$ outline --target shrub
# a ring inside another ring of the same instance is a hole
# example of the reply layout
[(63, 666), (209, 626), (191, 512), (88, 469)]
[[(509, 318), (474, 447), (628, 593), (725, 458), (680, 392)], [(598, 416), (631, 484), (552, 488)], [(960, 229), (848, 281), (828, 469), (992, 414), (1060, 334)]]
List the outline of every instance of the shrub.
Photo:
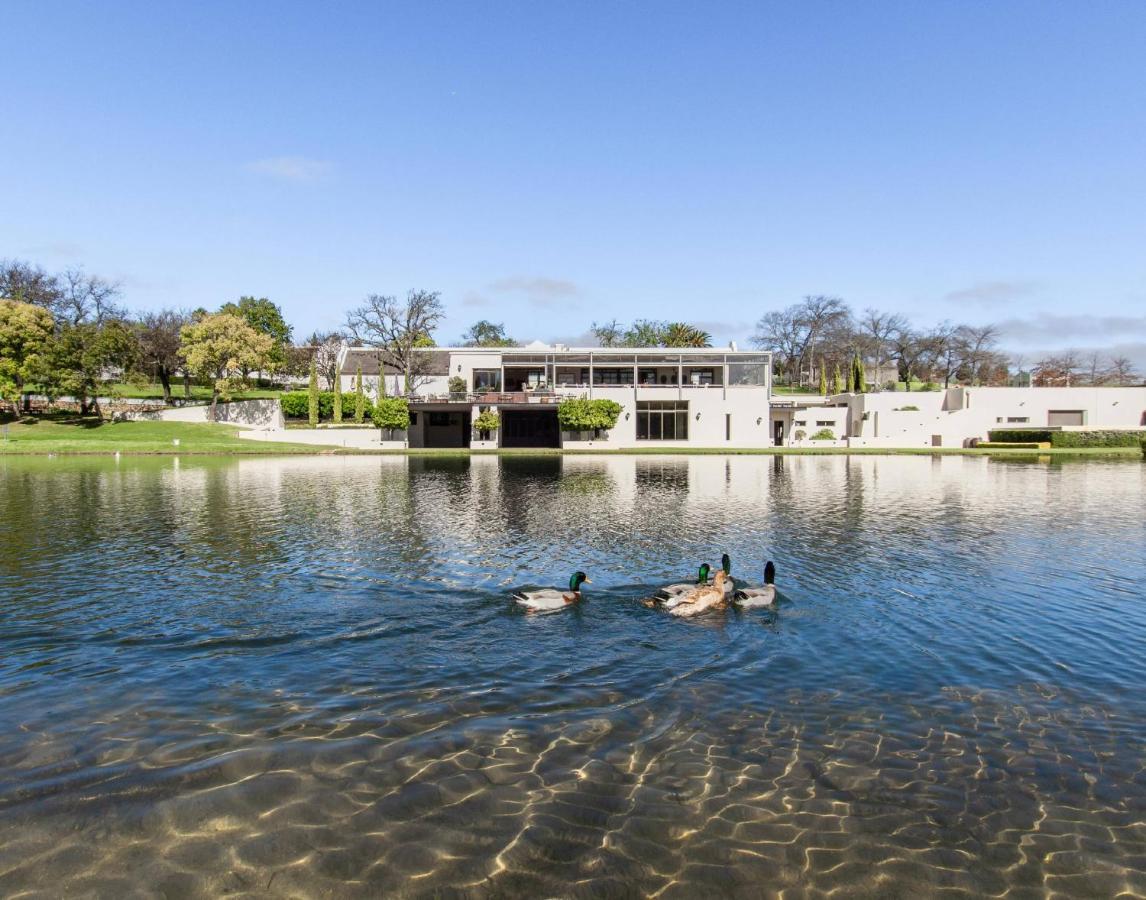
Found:
[(1146, 437), (1143, 437), (1141, 441), (1141, 448), (1143, 455), (1144, 459), (1146, 459)]
[(1052, 448), (1082, 448), (1097, 447), (1101, 448), (1136, 447), (1146, 436), (1146, 431), (1115, 431), (1105, 430), (1083, 431), (1060, 431), (1021, 429), (998, 429), (988, 432), (991, 443), (1008, 442), (1047, 442)]
[(467, 392), (467, 383), (465, 378), (455, 375), (448, 378), (448, 391), (452, 394), (459, 393), (463, 394)]
[(920, 411), (919, 407), (915, 405), (905, 405), (892, 411)]
[(365, 415), (366, 401), (363, 386), (362, 368), (360, 364), (356, 371), (355, 401), (354, 420), (357, 424), (363, 424)]
[(1049, 449), (1050, 445), (1048, 442), (985, 442), (981, 441), (974, 445), (976, 448), (985, 449), (1025, 449), (1034, 450)]
[(623, 408), (618, 402), (606, 399), (568, 398), (558, 404), (558, 420), (563, 430), (570, 431), (597, 431), (613, 429)]
[[(309, 391), (293, 391), (281, 394), (280, 401), (284, 417), (296, 419), (309, 418)], [(319, 420), (329, 420), (333, 418), (334, 392), (324, 391), (317, 394)], [(356, 415), (357, 396), (353, 394), (343, 394), (341, 400), (344, 419)], [(368, 417), (372, 415), (374, 405), (370, 399), (364, 396), (362, 399), (364, 416)]]
[(390, 431), (408, 429), (410, 423), (409, 406), (405, 398), (395, 397), (383, 397), (375, 405), (372, 415), (372, 420), (376, 427)]
[(500, 418), (497, 412), (488, 409), (481, 412), (473, 421), (472, 427), (480, 433), (484, 434), (498, 430), (500, 427)]
[(309, 423), (312, 428), (317, 425), (320, 417), (319, 411), (318, 400), (319, 392), (318, 385), (316, 364), (312, 360), (311, 367), (308, 394), (308, 415)]
[(810, 439), (815, 441), (824, 440), (835, 440), (835, 434), (830, 428), (822, 428), (813, 434)]
[(793, 434), (793, 439), (797, 441), (803, 441), (806, 437), (806, 431), (800, 429), (796, 429)]

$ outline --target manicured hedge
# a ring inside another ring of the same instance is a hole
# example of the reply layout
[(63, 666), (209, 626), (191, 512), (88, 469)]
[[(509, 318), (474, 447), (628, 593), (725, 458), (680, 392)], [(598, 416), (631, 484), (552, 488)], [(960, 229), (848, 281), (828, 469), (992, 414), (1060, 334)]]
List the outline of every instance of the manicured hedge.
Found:
[(1146, 436), (1146, 431), (1058, 431), (1040, 430), (999, 429), (988, 432), (992, 443), (1007, 442), (1029, 443), (1034, 442), (1049, 442), (1053, 448), (1130, 447), (1137, 446)]
[[(280, 400), (284, 417), (296, 419), (306, 419), (308, 415), (308, 391), (293, 391), (282, 394)], [(333, 418), (334, 392), (324, 391), (319, 393), (319, 420), (329, 420)], [(344, 421), (352, 420), (355, 415), (356, 395), (352, 393), (342, 393), (341, 400)], [(367, 421), (372, 417), (374, 403), (366, 396), (364, 416)]]
[(981, 442), (974, 446), (981, 449), (1022, 449), (1037, 450), (1050, 448), (1049, 442)]

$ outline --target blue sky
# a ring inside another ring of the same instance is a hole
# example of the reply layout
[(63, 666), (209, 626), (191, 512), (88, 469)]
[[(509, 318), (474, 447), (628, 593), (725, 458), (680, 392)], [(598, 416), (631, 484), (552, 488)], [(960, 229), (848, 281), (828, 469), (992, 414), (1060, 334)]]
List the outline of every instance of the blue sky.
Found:
[(1146, 346), (1146, 3), (526, 3), (516, 4), (62, 3), (0, 0), (0, 32), (7, 35), (0, 82), (0, 256), (28, 259), (53, 270), (74, 264), (123, 281), (126, 300), (135, 308), (215, 306), (247, 292), (274, 298), (301, 333), (338, 325), (344, 311), (370, 292), (400, 293), (413, 286), (441, 290), (450, 314), (439, 340), (453, 338), (476, 318), (502, 319), (517, 338), (575, 338), (595, 319), (649, 317), (700, 321), (720, 340), (747, 338), (760, 314), (813, 292), (935, 320), (1006, 321), (1013, 345)]

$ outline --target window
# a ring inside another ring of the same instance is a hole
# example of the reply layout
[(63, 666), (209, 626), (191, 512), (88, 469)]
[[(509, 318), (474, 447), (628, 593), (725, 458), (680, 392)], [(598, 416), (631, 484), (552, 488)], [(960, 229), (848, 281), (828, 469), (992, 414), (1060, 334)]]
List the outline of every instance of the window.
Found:
[(501, 387), (501, 374), (500, 370), (494, 369), (474, 369), (473, 374), (474, 391), (478, 391), (487, 390), (500, 391)]
[(1085, 425), (1085, 412), (1081, 410), (1048, 410), (1048, 426), (1081, 426)]
[(731, 441), (731, 414), (726, 414), (726, 441)]
[(688, 401), (638, 401), (636, 405), (636, 435), (638, 440), (688, 440)]
[(741, 357), (736, 361), (728, 361), (728, 384), (732, 386), (767, 386), (768, 380), (769, 357), (765, 356), (757, 357)]
[(834, 427), (835, 425), (834, 420), (816, 420), (816, 427)]
[(806, 420), (797, 420), (793, 422), (795, 426), (806, 426), (807, 423)]
[(411, 426), (416, 426), (418, 423), (418, 413), (415, 411), (410, 411), (409, 416)]
[(695, 385), (712, 385), (714, 382), (714, 369), (692, 369), (689, 374), (689, 383)]
[(594, 385), (633, 385), (633, 372), (631, 368), (620, 369), (600, 368), (594, 369)]
[(1008, 417), (1006, 422), (1017, 424), (1029, 423), (1030, 420), (1029, 417), (1019, 417)]

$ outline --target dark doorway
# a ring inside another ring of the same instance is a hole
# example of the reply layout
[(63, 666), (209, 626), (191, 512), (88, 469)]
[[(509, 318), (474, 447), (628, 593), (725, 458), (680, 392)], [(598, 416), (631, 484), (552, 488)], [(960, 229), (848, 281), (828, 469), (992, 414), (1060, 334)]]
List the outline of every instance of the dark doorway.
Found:
[(560, 444), (560, 435), (556, 410), (512, 410), (502, 408), (501, 446), (508, 448), (558, 448)]
[(446, 411), (421, 411), (418, 416), (423, 419), (423, 446), (430, 448), (466, 448), (470, 446), (471, 432), (471, 416), (470, 412)]
[(783, 446), (784, 440), (784, 424), (782, 420), (774, 420), (774, 446)]

